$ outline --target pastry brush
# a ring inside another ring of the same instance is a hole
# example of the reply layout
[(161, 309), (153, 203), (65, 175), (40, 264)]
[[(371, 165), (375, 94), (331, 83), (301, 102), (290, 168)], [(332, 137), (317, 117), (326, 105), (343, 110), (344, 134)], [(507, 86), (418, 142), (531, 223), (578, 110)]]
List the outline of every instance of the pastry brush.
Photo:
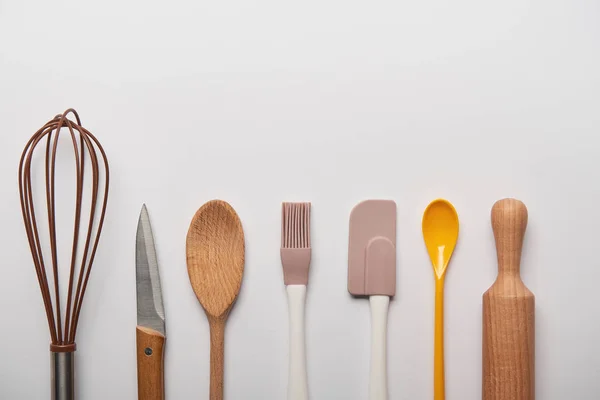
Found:
[(288, 298), (290, 342), (289, 363), (288, 400), (308, 400), (308, 392), (305, 349), (304, 318), (305, 301), (311, 255), (310, 238), (310, 203), (282, 203), (282, 212), (281, 257), (282, 262), (284, 279)]

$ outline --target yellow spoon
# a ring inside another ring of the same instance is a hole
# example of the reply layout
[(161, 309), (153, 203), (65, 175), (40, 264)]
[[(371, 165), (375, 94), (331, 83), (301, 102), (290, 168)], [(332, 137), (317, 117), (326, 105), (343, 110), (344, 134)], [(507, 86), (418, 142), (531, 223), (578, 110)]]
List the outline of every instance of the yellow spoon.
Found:
[(458, 239), (459, 225), (457, 212), (451, 203), (443, 199), (436, 199), (428, 205), (423, 215), (422, 226), (423, 236), (434, 270), (436, 283), (435, 288), (435, 327), (434, 350), (434, 400), (445, 400), (444, 356), (443, 314), (444, 310), (444, 280), (447, 267)]

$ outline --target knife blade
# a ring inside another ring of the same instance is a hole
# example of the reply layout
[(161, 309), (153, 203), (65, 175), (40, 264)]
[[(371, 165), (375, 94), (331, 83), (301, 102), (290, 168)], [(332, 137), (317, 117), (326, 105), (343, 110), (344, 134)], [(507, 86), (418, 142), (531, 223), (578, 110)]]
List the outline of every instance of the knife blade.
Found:
[(138, 222), (136, 240), (136, 283), (137, 305), (137, 323), (136, 334), (138, 389), (138, 400), (164, 400), (164, 374), (163, 369), (164, 361), (164, 345), (166, 337), (165, 324), (165, 319), (161, 287), (154, 241), (147, 208), (144, 203), (141, 210)]

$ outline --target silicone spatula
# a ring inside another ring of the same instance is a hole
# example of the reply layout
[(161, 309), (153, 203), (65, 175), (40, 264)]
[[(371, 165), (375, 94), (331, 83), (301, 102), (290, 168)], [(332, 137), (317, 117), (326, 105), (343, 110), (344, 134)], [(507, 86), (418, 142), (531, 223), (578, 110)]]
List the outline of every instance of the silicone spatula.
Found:
[(350, 215), (349, 236), (348, 281), (348, 291), (355, 296), (369, 296), (371, 312), (371, 357), (369, 395), (369, 400), (387, 400), (388, 396), (387, 383), (387, 359), (386, 355), (387, 339), (387, 316), (390, 297), (395, 296), (396, 286), (396, 203), (389, 200), (366, 200), (355, 206)]

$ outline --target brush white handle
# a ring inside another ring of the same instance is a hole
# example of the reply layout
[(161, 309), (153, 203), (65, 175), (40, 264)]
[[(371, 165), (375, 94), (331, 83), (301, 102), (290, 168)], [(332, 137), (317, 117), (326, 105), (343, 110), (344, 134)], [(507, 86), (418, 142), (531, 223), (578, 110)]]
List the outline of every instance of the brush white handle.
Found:
[(288, 285), (286, 288), (288, 296), (289, 320), (290, 342), (288, 390), (288, 400), (308, 400), (308, 390), (306, 364), (305, 345), (305, 309), (306, 285)]
[(388, 396), (387, 387), (387, 359), (386, 355), (387, 341), (387, 323), (389, 300), (388, 296), (375, 295), (377, 296), (370, 296), (371, 322), (372, 331), (371, 332), (371, 357), (369, 395), (369, 400), (387, 400)]

